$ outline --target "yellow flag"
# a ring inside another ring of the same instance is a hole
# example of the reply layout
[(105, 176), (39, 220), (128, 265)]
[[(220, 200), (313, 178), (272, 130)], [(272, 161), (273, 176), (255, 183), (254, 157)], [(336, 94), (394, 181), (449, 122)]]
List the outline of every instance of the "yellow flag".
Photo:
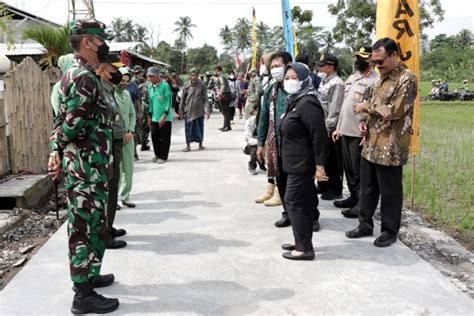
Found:
[[(419, 80), (420, 76), (419, 43), (420, 43), (419, 22), (419, 0), (377, 0), (376, 31), (376, 39), (387, 37), (394, 39), (398, 45), (400, 53), (400, 58), (404, 65), (414, 72)], [(419, 120), (420, 106), (420, 98), (419, 92), (414, 106), (413, 123), (413, 134), (411, 138), (410, 154), (415, 155), (419, 152), (419, 134), (420, 124)]]
[(257, 55), (257, 46), (256, 27), (256, 17), (255, 10), (253, 7), (252, 26), (252, 67), (250, 68), (255, 69), (256, 69)]
[(295, 57), (298, 56), (299, 52), (297, 42), (296, 32), (296, 28), (293, 29), (294, 37), (294, 55)]

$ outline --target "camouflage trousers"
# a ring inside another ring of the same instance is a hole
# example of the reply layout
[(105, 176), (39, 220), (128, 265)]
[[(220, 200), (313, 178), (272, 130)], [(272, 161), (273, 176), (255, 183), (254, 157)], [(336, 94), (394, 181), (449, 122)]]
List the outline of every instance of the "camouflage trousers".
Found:
[(143, 145), (147, 145), (147, 141), (150, 133), (150, 127), (148, 126), (148, 122), (147, 122), (149, 114), (145, 111), (143, 114), (143, 117), (140, 123), (137, 119), (135, 130), (135, 144), (136, 146), (140, 145), (145, 146)]
[(66, 184), (67, 196), (68, 234), (69, 254), (70, 270), (71, 278), (74, 283), (86, 283), (92, 278), (99, 275), (105, 250), (105, 245), (104, 241), (108, 238), (107, 234), (106, 215), (106, 203), (108, 195), (107, 183), (86, 183), (78, 181), (71, 181), (71, 177), (67, 177)]

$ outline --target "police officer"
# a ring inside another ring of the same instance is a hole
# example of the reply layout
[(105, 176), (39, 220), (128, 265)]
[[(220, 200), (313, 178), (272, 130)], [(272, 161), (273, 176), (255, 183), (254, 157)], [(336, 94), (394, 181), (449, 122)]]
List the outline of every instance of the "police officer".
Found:
[(50, 174), (55, 180), (59, 175), (61, 164), (64, 169), (67, 195), (69, 258), (71, 278), (74, 284), (75, 292), (71, 310), (73, 314), (98, 313), (107, 313), (116, 310), (119, 305), (118, 299), (105, 297), (96, 293), (92, 288), (108, 286), (114, 282), (114, 275), (100, 275), (101, 264), (105, 249), (104, 240), (107, 233), (105, 204), (108, 196), (108, 179), (110, 175), (112, 159), (112, 132), (107, 105), (101, 100), (102, 90), (99, 77), (95, 70), (99, 64), (106, 61), (109, 49), (104, 40), (111, 39), (105, 31), (105, 24), (95, 20), (77, 20), (71, 22), (69, 40), (77, 61), (68, 71), (62, 81), (60, 113), (50, 140), (51, 152), (48, 167)]

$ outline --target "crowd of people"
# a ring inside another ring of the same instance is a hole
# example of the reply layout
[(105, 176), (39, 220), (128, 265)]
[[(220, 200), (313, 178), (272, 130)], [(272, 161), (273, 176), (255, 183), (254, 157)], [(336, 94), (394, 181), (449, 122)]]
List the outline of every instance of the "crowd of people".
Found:
[[(223, 117), (222, 133), (231, 131), (237, 108), (240, 117), (245, 119), (245, 153), (251, 157), (246, 170), (252, 175), (258, 175), (257, 168), (266, 173), (266, 192), (254, 201), (270, 206), (283, 205), (282, 217), (274, 223), (276, 227), (292, 226), (294, 241), (281, 245), (284, 258), (292, 260), (313, 260), (315, 256), (312, 241), (313, 233), (320, 229), (319, 195), (323, 200), (333, 200), (336, 207), (342, 208), (342, 216), (359, 219), (359, 225), (345, 234), (348, 239), (372, 236), (374, 227), (373, 216), (381, 197), (381, 235), (373, 241), (376, 247), (386, 247), (396, 242), (400, 223), (403, 198), (402, 167), (407, 163), (414, 104), (418, 89), (416, 76), (401, 63), (396, 42), (389, 38), (380, 39), (371, 46), (361, 46), (354, 55), (354, 73), (345, 82), (337, 75), (339, 59), (331, 54), (322, 54), (319, 60), (312, 63), (304, 53), (295, 59), (286, 51), (269, 52), (263, 55), (260, 70), (252, 69), (246, 74), (232, 71), (225, 75), (221, 66), (214, 66), (214, 72), (201, 77), (196, 68), (189, 71), (190, 78), (183, 86), (177, 75), (155, 67), (144, 70), (141, 66), (126, 68), (117, 55), (109, 54), (106, 40), (110, 40), (103, 23), (93, 20), (76, 20), (71, 25), (69, 42), (75, 53), (60, 58), (59, 65), (64, 73), (62, 80), (54, 87), (51, 101), (55, 115), (55, 127), (51, 136), (51, 152), (47, 169), (56, 182), (62, 170), (67, 194), (70, 273), (75, 293), (72, 305), (72, 313), (107, 313), (119, 308), (118, 299), (101, 296), (93, 290), (114, 283), (114, 274), (101, 275), (100, 271), (105, 249), (125, 248), (126, 242), (117, 238), (128, 232), (113, 226), (120, 196), (122, 206), (136, 207), (130, 199), (134, 161), (139, 159), (137, 145), (141, 151), (151, 150), (148, 141), (150, 133), (154, 153), (153, 162), (163, 165), (168, 159), (171, 140), (173, 111), (184, 121), (186, 145), (182, 152), (189, 152), (194, 141), (203, 150), (205, 119), (210, 117), (213, 107), (219, 108)], [(350, 195), (343, 200), (343, 174), (346, 179)]]

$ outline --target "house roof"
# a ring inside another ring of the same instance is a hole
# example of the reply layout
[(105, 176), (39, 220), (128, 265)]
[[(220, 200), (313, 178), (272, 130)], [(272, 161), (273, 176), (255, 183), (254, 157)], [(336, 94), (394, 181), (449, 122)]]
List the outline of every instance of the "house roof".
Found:
[[(11, 56), (30, 56), (41, 55), (45, 53), (45, 48), (41, 44), (37, 43), (23, 43), (15, 44), (14, 48), (9, 50), (6, 43), (0, 43), (0, 55)], [(140, 44), (137, 42), (111, 42), (107, 43), (110, 47), (109, 52), (116, 52), (125, 51), (129, 54), (138, 58), (154, 64), (157, 64), (166, 67), (171, 67), (171, 65), (167, 64), (146, 56), (134, 51), (134, 49)]]
[(21, 16), (41, 23), (50, 25), (55, 27), (59, 27), (62, 26), (58, 24), (49, 20), (45, 19), (33, 14), (23, 10), (19, 9), (4, 2), (1, 2), (4, 4), (7, 11), (13, 14), (13, 19), (16, 20), (14, 15), (19, 16)]

